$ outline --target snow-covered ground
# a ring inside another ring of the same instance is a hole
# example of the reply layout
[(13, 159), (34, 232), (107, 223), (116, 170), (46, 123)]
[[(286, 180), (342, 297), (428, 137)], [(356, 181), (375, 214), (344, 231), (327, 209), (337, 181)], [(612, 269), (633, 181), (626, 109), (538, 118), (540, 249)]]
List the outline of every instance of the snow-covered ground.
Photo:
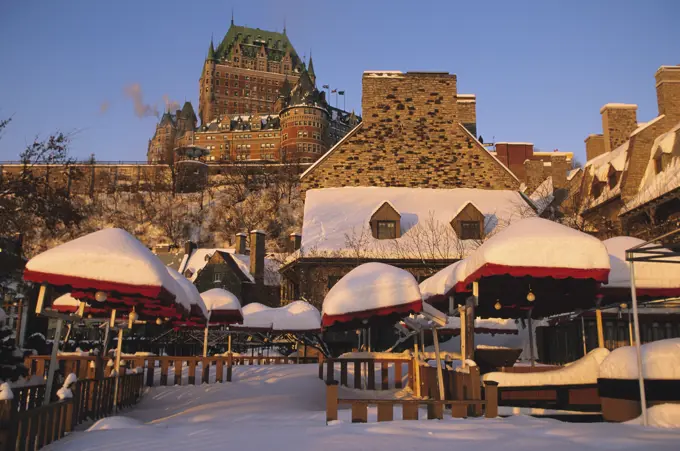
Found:
[(622, 450), (676, 450), (680, 441), (680, 430), (665, 430), (626, 424), (572, 424), (551, 420), (519, 416), (502, 419), (457, 419), (406, 421), (375, 423), (375, 407), (369, 413), (369, 424), (351, 424), (349, 410), (340, 410), (340, 420), (330, 425), (325, 425), (325, 386), (317, 377), (317, 365), (279, 365), (270, 366), (235, 367), (234, 383), (175, 387), (155, 387), (149, 390), (140, 404), (124, 412), (124, 417), (112, 417), (101, 421), (89, 431), (78, 431), (46, 448), (51, 451), (120, 450), (210, 450), (215, 449), (256, 450), (367, 450), (371, 449), (414, 450), (468, 449), (472, 446), (481, 450), (525, 451), (549, 449), (553, 451), (593, 449)]

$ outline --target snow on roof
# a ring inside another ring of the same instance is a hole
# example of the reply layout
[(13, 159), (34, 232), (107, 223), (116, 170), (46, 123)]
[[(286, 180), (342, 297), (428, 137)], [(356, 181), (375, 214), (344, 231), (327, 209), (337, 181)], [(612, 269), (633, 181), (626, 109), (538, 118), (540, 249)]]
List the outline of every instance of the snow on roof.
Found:
[(240, 301), (235, 295), (228, 291), (220, 288), (214, 288), (201, 293), (200, 295), (209, 313), (211, 322), (215, 319), (220, 317), (220, 313), (231, 313), (233, 312), (242, 319), (243, 316)]
[[(650, 154), (650, 158), (637, 195), (627, 202), (621, 212), (624, 213), (631, 210), (673, 190), (680, 187), (680, 123), (677, 123), (672, 129), (656, 138), (652, 146)], [(669, 154), (671, 160), (661, 172), (657, 173), (656, 168), (656, 158), (662, 154)]]
[[(484, 231), (488, 234), (520, 218), (528, 205), (519, 192), (506, 190), (405, 188), (401, 187), (345, 187), (339, 188), (314, 189), (307, 191), (303, 219), (301, 255), (348, 255), (360, 247), (363, 254), (390, 257), (423, 257), (426, 252), (421, 247), (426, 236), (435, 235), (445, 238), (439, 241), (441, 245), (429, 258), (458, 258), (464, 253), (474, 248), (476, 243), (458, 240), (450, 223), (462, 207), (471, 201), (485, 216)], [(387, 200), (401, 216), (401, 236), (395, 239), (379, 240), (373, 237), (369, 223), (373, 210)]]
[(263, 328), (282, 331), (312, 331), (321, 329), (321, 316), (318, 310), (306, 301), (295, 301), (284, 306), (277, 308), (268, 307), (258, 303), (249, 304), (243, 307), (243, 316), (244, 314), (243, 326), (247, 328)]
[[(640, 296), (646, 294), (653, 295), (656, 289), (659, 293), (669, 296), (680, 296), (680, 257), (669, 256), (666, 260), (679, 262), (677, 263), (647, 262), (641, 261), (635, 263), (636, 290)], [(626, 260), (625, 251), (645, 242), (641, 239), (630, 237), (621, 236), (608, 239), (603, 242), (609, 254), (611, 269), (608, 282), (602, 286), (603, 290), (611, 288), (623, 288), (630, 289), (630, 264)]]
[[(264, 280), (264, 284), (267, 286), (280, 286), (281, 282), (281, 277), (279, 270), (281, 263), (277, 260), (265, 257)], [(250, 281), (254, 283), (255, 279), (250, 272), (250, 255), (237, 254), (235, 253), (230, 255), (238, 265), (242, 272), (248, 277)]]
[[(646, 343), (641, 346), (643, 377), (647, 379), (680, 379), (680, 338), (673, 338)], [(638, 374), (636, 347), (626, 346), (613, 350), (600, 366), (599, 377), (610, 379), (632, 379), (637, 380)]]
[(567, 180), (570, 181), (573, 179), (576, 174), (578, 174), (579, 171), (582, 171), (582, 168), (578, 167), (580, 168), (575, 168), (569, 171), (567, 176)]
[(636, 109), (639, 107), (635, 104), (615, 103), (607, 103), (600, 109), (600, 113), (602, 113), (607, 109), (613, 108), (618, 109)]
[(196, 312), (197, 308), (202, 314), (204, 318), (208, 318), (208, 311), (198, 290), (192, 282), (172, 268), (166, 267), (168, 272), (178, 284), (181, 288), (181, 292), (175, 293), (177, 301), (181, 303), (187, 310)]
[(586, 171), (596, 179), (604, 183), (601, 194), (596, 198), (590, 197), (584, 205), (584, 209), (592, 208), (620, 194), (621, 190), (621, 182), (623, 177), (619, 176), (614, 187), (610, 187), (608, 181), (609, 170), (612, 166), (616, 171), (622, 172), (625, 168), (628, 155), (629, 140), (628, 140), (612, 151), (598, 156), (587, 162), (584, 170)]
[(422, 308), (422, 299), (417, 281), (408, 271), (382, 263), (373, 262), (363, 264), (355, 268), (337, 282), (325, 297), (322, 308), (323, 326), (330, 326), (337, 322), (347, 322), (357, 319), (368, 319), (375, 316), (382, 316), (400, 312), (419, 312)]
[(500, 144), (519, 145), (532, 145), (533, 147), (533, 143), (529, 142), (506, 142), (502, 141), (500, 142), (496, 142), (496, 145)]
[(537, 208), (539, 216), (552, 202), (555, 199), (554, 192), (552, 176), (549, 176), (543, 181), (529, 197)]
[(232, 253), (236, 251), (233, 249), (211, 248), (199, 248), (194, 250), (188, 258), (185, 266), (180, 266), (185, 274), (188, 269), (192, 273), (188, 280), (195, 281), (199, 273), (206, 265), (209, 259), (213, 256), (216, 251), (219, 251), (227, 253)]
[(639, 133), (643, 130), (664, 118), (665, 116), (666, 115), (661, 115), (656, 117), (650, 121), (641, 123), (638, 123), (638, 127), (629, 135), (631, 136), (635, 135)]
[(534, 373), (516, 373), (494, 372), (488, 373), (483, 376), (483, 381), (496, 381), (500, 387), (521, 386), (560, 385), (591, 384), (596, 384), (598, 377), (598, 371), (604, 363), (610, 354), (606, 348), (595, 348), (583, 357), (567, 366), (556, 370)]
[(592, 278), (599, 281), (606, 281), (609, 270), (609, 256), (603, 243), (596, 238), (558, 223), (544, 219), (534, 217), (515, 222), (482, 244), (476, 251), (466, 258), (464, 275), (465, 285), (482, 277), (503, 274), (511, 274), (515, 276), (552, 277), (557, 278)]
[[(70, 285), (75, 288), (88, 290), (97, 289), (96, 282), (105, 282), (108, 287), (106, 291), (113, 290), (123, 293), (154, 298), (160, 296), (164, 290), (173, 293), (177, 291), (176, 283), (168, 273), (162, 262), (146, 247), (133, 236), (124, 230), (117, 228), (110, 228), (97, 231), (50, 249), (34, 257), (26, 263), (25, 279), (36, 282), (45, 282), (57, 285)], [(116, 284), (115, 288), (111, 289), (111, 284)]]
[(457, 285), (463, 281), (463, 275), (465, 264), (465, 259), (456, 262), (439, 271), (430, 277), (421, 282), (419, 286), (423, 300), (426, 301), (434, 297), (446, 297), (455, 289)]

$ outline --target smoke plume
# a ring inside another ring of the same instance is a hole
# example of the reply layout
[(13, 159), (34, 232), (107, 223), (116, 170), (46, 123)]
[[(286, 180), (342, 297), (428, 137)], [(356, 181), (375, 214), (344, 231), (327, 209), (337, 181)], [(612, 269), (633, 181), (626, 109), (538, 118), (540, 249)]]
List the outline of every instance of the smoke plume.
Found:
[(138, 83), (128, 85), (124, 88), (124, 92), (133, 102), (135, 115), (141, 118), (150, 116), (154, 116), (158, 117), (159, 115), (158, 109), (156, 105), (145, 104), (143, 100), (143, 95), (141, 87)]
[(180, 106), (179, 102), (170, 99), (168, 95), (164, 93), (163, 98), (165, 105), (165, 111), (171, 112), (171, 113), (175, 111), (180, 108)]
[(108, 110), (110, 107), (110, 102), (106, 101), (105, 101), (101, 103), (99, 108), (100, 114), (105, 114)]

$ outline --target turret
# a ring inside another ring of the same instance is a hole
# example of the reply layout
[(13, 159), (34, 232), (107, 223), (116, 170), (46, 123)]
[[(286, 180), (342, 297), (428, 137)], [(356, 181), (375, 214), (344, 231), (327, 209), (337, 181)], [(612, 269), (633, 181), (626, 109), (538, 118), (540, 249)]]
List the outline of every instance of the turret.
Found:
[(312, 58), (312, 54), (310, 50), (310, 53), (309, 66), (307, 71), (311, 81), (312, 81), (313, 85), (316, 86), (316, 79)]

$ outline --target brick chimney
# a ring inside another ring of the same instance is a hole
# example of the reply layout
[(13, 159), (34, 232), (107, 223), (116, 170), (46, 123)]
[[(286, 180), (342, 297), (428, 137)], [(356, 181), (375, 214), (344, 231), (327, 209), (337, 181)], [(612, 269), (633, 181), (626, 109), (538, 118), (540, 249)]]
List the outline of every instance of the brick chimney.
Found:
[(675, 66), (661, 66), (655, 74), (657, 98), (659, 115), (666, 115), (669, 124), (675, 125), (680, 119), (680, 65)]
[(610, 152), (628, 140), (631, 133), (638, 127), (636, 113), (637, 109), (637, 105), (631, 104), (623, 104), (611, 103), (603, 106), (600, 111), (602, 118), (602, 125), (604, 140), (604, 152)]
[(605, 153), (605, 146), (604, 135), (600, 134), (590, 134), (585, 140), (586, 150), (586, 154), (587, 162), (602, 154)]
[(265, 232), (261, 230), (254, 230), (250, 232), (250, 271), (257, 283), (262, 282), (264, 278), (265, 241)]
[(301, 246), (301, 234), (297, 233), (291, 233), (289, 237), (290, 251), (293, 252), (299, 250)]
[(237, 254), (240, 254), (245, 255), (246, 253), (246, 242), (247, 236), (245, 233), (241, 232), (236, 234), (235, 239), (235, 249)]

